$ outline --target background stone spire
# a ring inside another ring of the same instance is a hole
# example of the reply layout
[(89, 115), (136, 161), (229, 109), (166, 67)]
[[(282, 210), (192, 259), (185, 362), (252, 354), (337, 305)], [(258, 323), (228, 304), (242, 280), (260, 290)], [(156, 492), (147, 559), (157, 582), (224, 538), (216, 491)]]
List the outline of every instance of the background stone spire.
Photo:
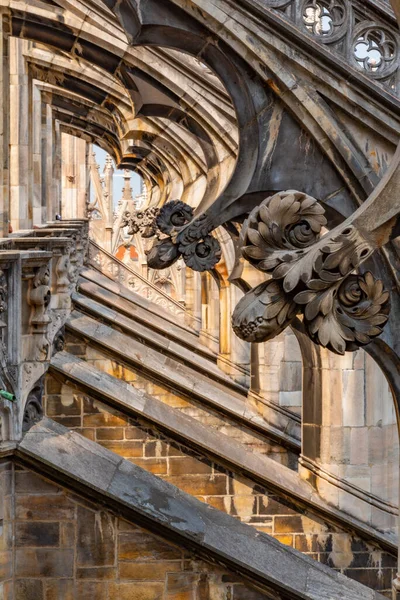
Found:
[(124, 170), (124, 181), (123, 196), (122, 200), (132, 201), (133, 199), (131, 183), (131, 171), (127, 170)]

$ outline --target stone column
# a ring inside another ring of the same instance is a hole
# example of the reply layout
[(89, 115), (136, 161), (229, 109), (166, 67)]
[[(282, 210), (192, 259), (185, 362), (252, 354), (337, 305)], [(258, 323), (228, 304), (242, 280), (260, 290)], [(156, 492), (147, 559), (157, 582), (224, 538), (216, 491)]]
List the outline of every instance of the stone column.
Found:
[(106, 159), (106, 162), (104, 170), (105, 192), (104, 194), (106, 202), (105, 201), (107, 212), (107, 217), (105, 225), (105, 241), (104, 246), (107, 251), (112, 252), (113, 223), (113, 213), (114, 209), (113, 200), (113, 185), (114, 169), (112, 157), (108, 155)]
[(9, 29), (9, 21), (7, 16), (4, 12), (0, 11), (0, 111), (0, 237), (7, 237), (9, 230), (9, 39), (8, 35)]
[(28, 45), (27, 41), (11, 37), (10, 42), (10, 175), (10, 219), (13, 230), (30, 229), (32, 225), (32, 197), (29, 190), (31, 162), (30, 147), (30, 130), (31, 108), (29, 89), (29, 79), (24, 54)]
[(44, 167), (45, 176), (44, 187), (42, 187), (42, 194), (44, 191), (45, 197), (44, 205), (46, 209), (44, 220), (49, 221), (54, 220), (55, 216), (55, 212), (53, 204), (53, 124), (52, 108), (49, 101), (44, 106), (42, 135), (43, 147), (44, 153), (42, 166)]
[(88, 163), (87, 144), (86, 140), (66, 134), (62, 134), (62, 207), (61, 214), (64, 219), (86, 218), (87, 196), (88, 187), (87, 179)]
[(299, 473), (312, 484), (324, 499), (341, 510), (383, 531), (393, 532), (397, 526), (399, 445), (394, 404), (385, 376), (375, 362), (362, 349), (355, 353), (347, 353), (342, 357), (314, 345), (310, 340), (300, 338), (304, 363), (303, 386), (302, 450)]
[(246, 387), (250, 387), (251, 349), (251, 344), (248, 343), (242, 340), (233, 333), (231, 322), (231, 317), (233, 309), (238, 303), (243, 296), (243, 291), (239, 289), (236, 285), (229, 285), (229, 291), (231, 298), (230, 304), (231, 306), (231, 312), (229, 316), (229, 324), (231, 331), (230, 359), (231, 363), (239, 368), (242, 373), (242, 376), (236, 376), (235, 378)]
[(219, 350), (219, 291), (217, 283), (209, 273), (201, 273), (202, 308), (202, 324), (200, 334), (200, 338), (201, 342), (208, 346), (211, 350), (218, 354)]
[[(62, 145), (61, 140), (62, 136), (59, 121), (54, 119), (52, 124), (53, 128), (53, 171), (52, 194), (52, 208), (54, 213), (53, 217), (54, 219), (55, 214), (61, 214), (62, 210), (61, 202), (62, 194)], [(88, 177), (90, 177), (89, 169), (87, 169)]]
[(185, 269), (185, 301), (187, 309), (192, 313), (195, 319), (193, 324), (198, 332), (200, 331), (201, 325), (201, 282), (200, 273), (187, 268)]
[(32, 217), (33, 225), (38, 225), (44, 222), (45, 211), (42, 210), (42, 103), (41, 92), (33, 80), (32, 83), (32, 161), (32, 168), (30, 174), (30, 188), (32, 196)]
[(55, 216), (55, 212), (53, 204), (54, 198), (53, 163), (54, 147), (53, 124), (53, 116), (51, 104), (51, 94), (41, 91), (39, 86), (32, 82), (31, 104), (32, 108), (31, 147), (31, 158), (30, 193), (32, 208), (32, 217), (33, 225), (38, 225), (53, 220)]
[(219, 340), (220, 346), (219, 351), (222, 356), (229, 358), (231, 347), (231, 319), (230, 321), (231, 312), (229, 286), (221, 282), (219, 293), (219, 315), (220, 319), (219, 330)]

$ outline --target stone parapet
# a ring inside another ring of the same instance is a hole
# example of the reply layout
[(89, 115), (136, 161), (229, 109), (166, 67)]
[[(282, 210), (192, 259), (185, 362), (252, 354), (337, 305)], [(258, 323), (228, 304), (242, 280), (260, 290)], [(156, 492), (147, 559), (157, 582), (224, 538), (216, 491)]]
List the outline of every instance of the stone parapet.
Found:
[(2, 443), (20, 439), (23, 431), (42, 416), (41, 399), (43, 388), (43, 376), (46, 372), (55, 346), (59, 348), (62, 341), (62, 330), (71, 309), (71, 296), (83, 263), (87, 241), (87, 225), (83, 222), (67, 224), (16, 233), (6, 240), (0, 239), (0, 339), (2, 350), (0, 366), (0, 389), (6, 393), (0, 400), (0, 414), (2, 423), (0, 437)]

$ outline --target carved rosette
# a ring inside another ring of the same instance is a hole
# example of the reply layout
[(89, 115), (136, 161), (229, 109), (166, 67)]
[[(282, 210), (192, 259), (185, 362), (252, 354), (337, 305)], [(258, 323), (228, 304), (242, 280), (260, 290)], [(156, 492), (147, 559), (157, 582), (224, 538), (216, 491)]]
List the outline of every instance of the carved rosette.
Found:
[(160, 209), (159, 214), (156, 219), (157, 228), (163, 233), (172, 236), (184, 226), (188, 224), (193, 218), (193, 209), (188, 205), (181, 201), (171, 201), (166, 204)]
[(310, 337), (317, 343), (332, 350), (337, 353), (342, 354), (346, 351), (352, 351), (363, 345), (370, 343), (371, 339), (382, 334), (382, 327), (387, 322), (389, 313), (389, 293), (384, 291), (382, 282), (375, 279), (372, 273), (368, 272), (363, 275), (351, 275), (340, 284), (330, 287), (322, 293), (317, 293), (310, 291), (301, 292), (295, 296), (295, 300), (298, 304), (305, 305), (304, 320)]
[(248, 292), (236, 308), (233, 315), (233, 327), (238, 336), (247, 341), (265, 341), (278, 335), (293, 319), (296, 314), (303, 313), (307, 330), (313, 341), (339, 354), (356, 349), (382, 333), (382, 327), (388, 319), (389, 307), (389, 294), (383, 290), (383, 284), (370, 273), (358, 276), (353, 272), (372, 254), (375, 248), (365, 236), (353, 226), (345, 224), (334, 237), (327, 235), (320, 240), (321, 229), (326, 223), (323, 209), (314, 198), (300, 192), (290, 191), (277, 194), (267, 199), (251, 213), (242, 230), (241, 239), (243, 256), (259, 270), (272, 274), (272, 280)]

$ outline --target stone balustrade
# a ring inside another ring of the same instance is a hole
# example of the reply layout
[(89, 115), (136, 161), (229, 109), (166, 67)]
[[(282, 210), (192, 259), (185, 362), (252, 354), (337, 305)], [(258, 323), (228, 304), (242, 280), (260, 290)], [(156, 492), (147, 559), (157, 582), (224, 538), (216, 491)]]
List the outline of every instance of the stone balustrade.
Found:
[(358, 71), (391, 93), (399, 97), (399, 45), (400, 39), (395, 17), (389, 0), (336, 0), (329, 2), (310, 0), (299, 2), (292, 0), (257, 0), (256, 4), (289, 22), (295, 29), (295, 35), (305, 36), (312, 39), (321, 47), (336, 55), (338, 60), (347, 64), (350, 69)]
[(172, 298), (152, 283), (91, 240), (89, 247), (88, 261), (90, 265), (105, 275), (110, 277), (130, 290), (147, 299), (170, 313), (182, 323), (193, 328), (198, 320), (194, 315), (187, 310), (185, 306)]

